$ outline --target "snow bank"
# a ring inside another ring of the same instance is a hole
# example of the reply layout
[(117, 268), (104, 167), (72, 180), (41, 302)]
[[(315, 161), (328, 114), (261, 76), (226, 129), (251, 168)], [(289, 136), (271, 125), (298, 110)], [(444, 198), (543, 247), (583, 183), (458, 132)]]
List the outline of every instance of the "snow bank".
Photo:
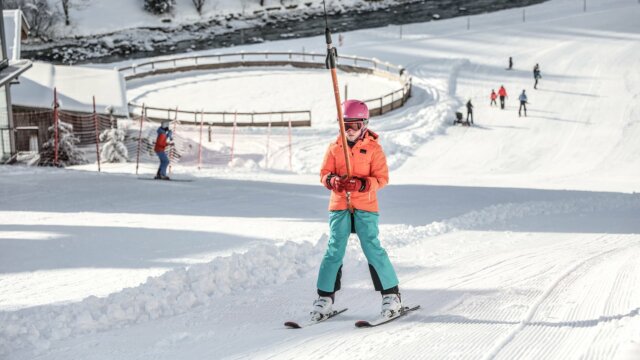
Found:
[(144, 284), (112, 294), (105, 298), (89, 297), (78, 303), (56, 306), (43, 306), (12, 312), (0, 313), (0, 357), (22, 348), (32, 348), (42, 351), (48, 349), (52, 341), (58, 340), (82, 334), (98, 332), (184, 313), (197, 306), (213, 304), (217, 298), (234, 292), (253, 289), (264, 286), (280, 284), (302, 276), (310, 270), (317, 268), (327, 237), (323, 235), (315, 246), (308, 243), (299, 244), (288, 242), (281, 246), (260, 246), (245, 253), (219, 258), (207, 264), (194, 265), (188, 269), (180, 268), (168, 272), (158, 277), (150, 277)]
[(494, 205), (440, 222), (434, 222), (425, 226), (417, 227), (402, 225), (394, 226), (391, 234), (386, 236), (382, 233), (381, 238), (387, 246), (399, 248), (421, 240), (427, 237), (431, 237), (459, 230), (468, 230), (477, 229), (490, 224), (506, 224), (517, 219), (542, 215), (554, 215), (619, 210), (640, 210), (640, 194), (627, 195), (623, 194), (604, 194), (579, 199), (556, 201), (536, 201), (520, 203), (510, 203)]

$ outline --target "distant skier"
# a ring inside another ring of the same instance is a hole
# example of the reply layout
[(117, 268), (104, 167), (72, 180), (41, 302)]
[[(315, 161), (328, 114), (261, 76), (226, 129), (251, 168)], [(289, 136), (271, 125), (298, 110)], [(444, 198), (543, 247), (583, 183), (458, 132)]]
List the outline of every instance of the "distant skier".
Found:
[(166, 171), (170, 161), (165, 151), (166, 147), (172, 139), (172, 132), (169, 128), (170, 122), (168, 121), (163, 121), (160, 126), (157, 130), (157, 136), (156, 143), (154, 149), (160, 161), (160, 165), (156, 175), (154, 179), (169, 180), (171, 179), (166, 175)]
[(508, 96), (506, 90), (502, 84), (498, 92), (498, 94), (500, 98), (500, 103), (501, 109), (504, 109), (505, 107), (505, 98), (509, 97)]
[(466, 119), (467, 125), (475, 123), (473, 121), (473, 106), (471, 102), (471, 100), (470, 98), (466, 104), (467, 111), (467, 115)]
[(520, 105), (518, 115), (519, 113), (519, 118), (521, 115), (521, 110), (524, 109), (524, 114), (525, 118), (527, 116), (526, 111), (527, 111), (526, 106), (528, 100), (527, 98), (527, 94), (526, 96), (525, 91), (523, 88), (522, 92), (519, 97)]
[(541, 74), (539, 64), (536, 64), (534, 67), (533, 71), (534, 83), (534, 89), (537, 89), (538, 82), (541, 77)]
[[(331, 190), (329, 209), (330, 238), (319, 271), (317, 286), (318, 299), (314, 301), (311, 320), (320, 320), (331, 314), (336, 291), (340, 291), (343, 259), (350, 234), (356, 233), (360, 241), (361, 247), (367, 259), (371, 276), (375, 290), (382, 293), (382, 315), (390, 317), (399, 312), (402, 307), (396, 272), (378, 238), (378, 205), (376, 193), (388, 183), (388, 169), (384, 152), (378, 141), (378, 135), (368, 129), (369, 110), (364, 102), (357, 100), (348, 100), (343, 103), (343, 110), (348, 150), (353, 171), (351, 179), (346, 177), (347, 171), (342, 143), (340, 136), (330, 144), (325, 155), (320, 174), (322, 184)], [(349, 209), (348, 200), (354, 209), (352, 214)]]
[(497, 99), (497, 95), (494, 89), (492, 89), (492, 91), (490, 95), (491, 103), (490, 101), (490, 106), (497, 106), (496, 99)]
[(512, 70), (513, 66), (513, 62), (512, 57), (509, 57), (509, 59), (508, 70)]

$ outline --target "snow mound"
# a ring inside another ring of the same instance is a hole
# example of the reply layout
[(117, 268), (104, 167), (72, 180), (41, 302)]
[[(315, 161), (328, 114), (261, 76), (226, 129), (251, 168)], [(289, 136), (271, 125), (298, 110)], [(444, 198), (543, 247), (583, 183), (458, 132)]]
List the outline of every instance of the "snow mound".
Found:
[(23, 348), (32, 348), (42, 351), (48, 349), (52, 341), (79, 335), (98, 332), (185, 313), (194, 307), (211, 305), (217, 298), (234, 292), (253, 289), (264, 286), (280, 284), (291, 279), (299, 278), (311, 270), (317, 268), (327, 237), (324, 233), (316, 244), (287, 242), (281, 246), (259, 246), (243, 254), (234, 254), (228, 257), (217, 258), (210, 263), (195, 265), (187, 269), (177, 268), (158, 277), (151, 277), (143, 284), (134, 288), (128, 288), (103, 298), (92, 296), (80, 302), (57, 306), (53, 305), (37, 307), (13, 312), (0, 313), (0, 355), (6, 355)]

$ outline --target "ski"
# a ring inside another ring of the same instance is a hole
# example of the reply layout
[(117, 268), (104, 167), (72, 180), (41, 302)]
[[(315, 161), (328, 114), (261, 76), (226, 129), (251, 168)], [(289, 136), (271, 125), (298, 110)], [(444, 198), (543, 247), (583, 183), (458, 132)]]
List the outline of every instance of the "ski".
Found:
[(338, 310), (334, 310), (331, 314), (326, 317), (322, 319), (317, 321), (309, 320), (306, 321), (301, 323), (293, 321), (288, 321), (284, 323), (285, 327), (289, 328), (290, 329), (298, 329), (310, 326), (319, 323), (323, 322), (336, 316), (348, 310), (347, 308), (345, 308)]
[(371, 321), (364, 320), (360, 320), (355, 322), (355, 326), (358, 328), (365, 328), (374, 327), (385, 324), (399, 318), (404, 316), (411, 312), (419, 309), (421, 305), (416, 305), (414, 306), (406, 306), (396, 315), (392, 317), (387, 318), (382, 316), (375, 320)]
[(191, 182), (194, 180), (188, 179), (172, 179), (166, 180), (151, 178), (143, 177), (139, 177), (136, 179), (141, 180), (154, 180), (166, 182)]

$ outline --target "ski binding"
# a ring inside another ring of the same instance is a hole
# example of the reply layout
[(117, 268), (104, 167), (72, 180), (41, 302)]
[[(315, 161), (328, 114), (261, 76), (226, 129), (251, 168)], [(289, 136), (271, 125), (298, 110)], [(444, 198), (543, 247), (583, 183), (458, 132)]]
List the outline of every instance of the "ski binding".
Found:
[(342, 308), (344, 309), (335, 310), (329, 315), (319, 320), (308, 320), (305, 322), (300, 323), (298, 322), (292, 321), (288, 321), (284, 323), (285, 327), (292, 329), (298, 329), (306, 327), (325, 321), (338, 315), (348, 310), (347, 308)]

